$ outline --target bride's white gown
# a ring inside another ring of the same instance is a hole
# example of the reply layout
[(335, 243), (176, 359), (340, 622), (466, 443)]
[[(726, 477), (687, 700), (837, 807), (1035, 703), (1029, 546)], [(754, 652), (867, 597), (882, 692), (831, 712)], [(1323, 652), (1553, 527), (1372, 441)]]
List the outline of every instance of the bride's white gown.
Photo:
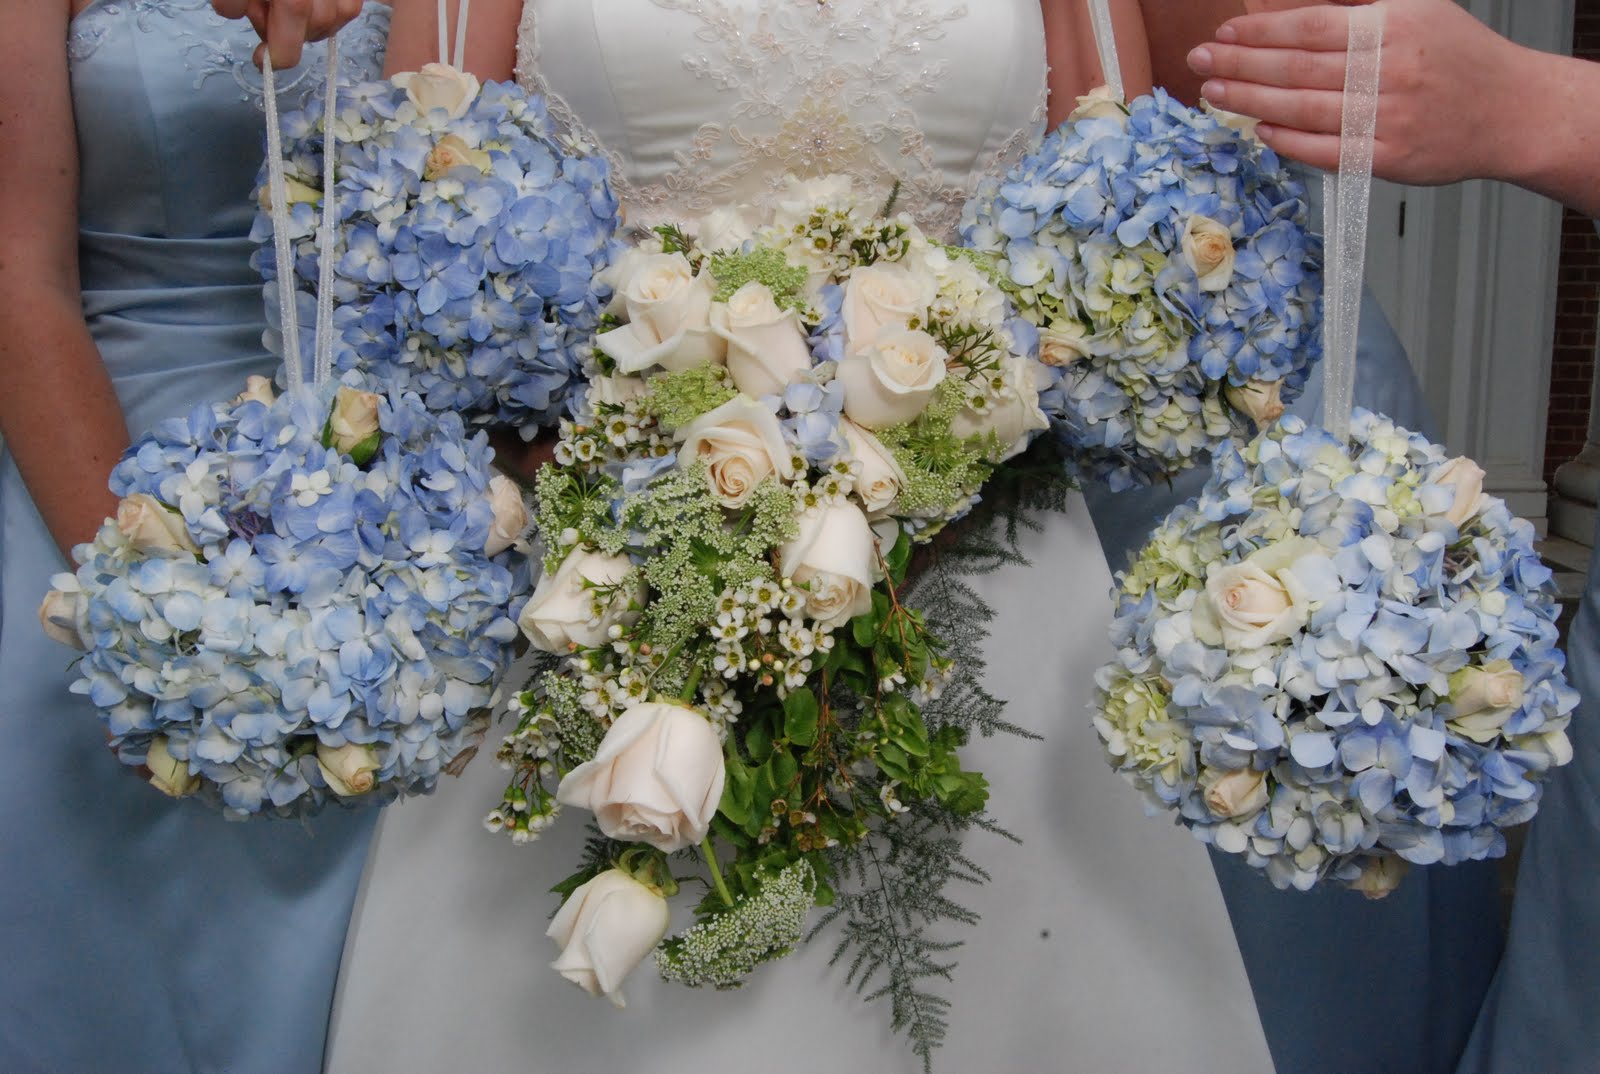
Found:
[[(939, 1068), (989, 1074), (1150, 1072), (1168, 1069), (1270, 1073), (1270, 1060), (1224, 906), (1202, 846), (1173, 825), (1143, 816), (1138, 795), (1107, 768), (1086, 711), (1095, 667), (1108, 656), (1109, 578), (1087, 512), (1079, 498), (1025, 543), (1033, 564), (976, 579), (999, 616), (988, 648), (992, 689), (1012, 702), (1007, 717), (1045, 736), (1040, 743), (1008, 738), (974, 742), (970, 755), (993, 782), (992, 813), (1024, 843), (975, 834), (969, 850), (994, 876), (989, 886), (955, 892), (984, 916), (979, 927), (956, 930), (965, 941), (955, 982), (942, 988), (955, 1002)], [(1041, 123), (1045, 71), (1038, 0), (529, 0), (520, 45), (519, 79), (556, 94), (623, 170), (630, 221), (683, 218), (721, 204), (761, 202), (788, 170), (851, 172), (863, 188), (885, 193), (900, 179), (900, 204), (935, 229), (949, 224), (963, 194), (988, 169), (1004, 165)], [(784, 962), (763, 967), (741, 992), (719, 994), (662, 983), (647, 963), (628, 981), (625, 1012), (585, 995), (547, 967), (557, 952), (543, 933), (558, 900), (547, 892), (575, 863), (584, 819), (570, 812), (552, 834), (524, 848), (484, 832), (479, 818), (499, 800), (504, 775), (486, 756), (430, 800), (389, 809), (381, 822), (342, 969), (327, 1068), (334, 1074), (429, 1071), (607, 1074), (645, 1070), (712, 1074), (915, 1071), (919, 1066), (879, 1003), (865, 1004), (845, 986), (827, 935)]]

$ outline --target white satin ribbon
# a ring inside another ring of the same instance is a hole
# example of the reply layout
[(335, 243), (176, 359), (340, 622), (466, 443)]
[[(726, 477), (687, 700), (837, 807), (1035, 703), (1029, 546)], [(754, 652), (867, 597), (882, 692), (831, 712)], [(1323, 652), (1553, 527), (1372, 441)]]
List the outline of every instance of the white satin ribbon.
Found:
[(1105, 83), (1116, 100), (1126, 101), (1125, 92), (1110, 6), (1110, 0), (1088, 0), (1090, 16)]
[(1378, 5), (1349, 8), (1347, 60), (1341, 122), (1339, 172), (1326, 175), (1324, 194), (1325, 272), (1323, 338), (1324, 383), (1323, 426), (1342, 442), (1348, 438), (1353, 407), (1363, 280), (1379, 97), (1380, 66), (1384, 26), (1384, 9)]
[[(273, 227), (279, 314), (287, 386), (292, 392), (303, 385), (305, 372), (300, 347), (294, 259), (289, 235), (290, 219), (275, 74), (269, 54), (263, 53), (263, 73), (267, 136), (268, 186)], [(333, 260), (337, 221), (335, 180), (336, 136), (335, 127), (338, 53), (336, 39), (328, 39), (325, 95), (322, 210), (318, 240), (319, 269), (312, 376), (315, 387), (331, 378), (333, 359)]]
[(438, 54), (440, 63), (449, 64), (459, 70), (464, 70), (465, 49), (470, 7), (470, 0), (460, 0), (455, 31), (455, 47), (453, 57), (451, 52), (448, 27), (448, 0), (438, 0), (437, 11)]

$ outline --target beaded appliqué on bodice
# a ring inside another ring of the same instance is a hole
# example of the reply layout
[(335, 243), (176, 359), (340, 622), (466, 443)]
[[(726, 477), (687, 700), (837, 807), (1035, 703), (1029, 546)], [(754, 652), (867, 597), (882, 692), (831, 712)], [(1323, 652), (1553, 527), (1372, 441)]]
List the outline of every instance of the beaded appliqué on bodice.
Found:
[[(71, 22), (67, 44), (68, 57), (73, 64), (90, 60), (120, 20), (131, 20), (137, 32), (170, 34), (180, 46), (186, 67), (194, 73), (194, 87), (200, 89), (216, 76), (233, 80), (242, 99), (264, 109), (264, 86), (252, 58), (259, 40), (246, 21), (225, 19), (215, 13), (210, 0), (102, 0), (83, 9)], [(372, 56), (382, 56), (387, 37), (390, 9), (384, 4), (368, 3), (359, 17), (339, 33), (341, 78), (355, 82), (371, 77)], [(299, 90), (320, 84), (325, 68), (325, 44), (308, 45), (300, 65), (278, 76), (279, 91), (292, 99)]]
[(968, 175), (951, 175), (937, 163), (918, 115), (946, 86), (954, 49), (929, 48), (971, 28), (957, 25), (970, 18), (969, 5), (909, 0), (775, 0), (754, 6), (731, 0), (650, 0), (656, 7), (699, 20), (695, 50), (681, 59), (685, 71), (717, 92), (720, 115), (705, 116), (667, 172), (642, 183), (612, 145), (605, 145), (543, 77), (536, 3), (527, 0), (519, 36), (517, 81), (549, 98), (551, 112), (579, 140), (599, 148), (611, 159), (616, 187), (633, 223), (653, 224), (677, 214), (702, 214), (714, 208), (754, 202), (758, 210), (784, 190), (786, 175), (846, 174), (862, 189), (886, 194), (898, 185), (897, 204), (933, 234), (952, 233), (964, 202), (984, 176), (1004, 168), (1043, 130), (1046, 88), (1042, 68), (1030, 127), (1011, 132), (1001, 145), (975, 160)]

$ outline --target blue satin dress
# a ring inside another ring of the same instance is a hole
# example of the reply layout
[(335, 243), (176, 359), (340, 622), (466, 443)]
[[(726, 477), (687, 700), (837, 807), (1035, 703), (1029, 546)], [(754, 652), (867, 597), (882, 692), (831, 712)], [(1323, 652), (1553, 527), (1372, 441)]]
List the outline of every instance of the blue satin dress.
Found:
[[(1398, 890), (1379, 902), (1335, 886), (1307, 893), (1280, 891), (1234, 856), (1212, 852), (1213, 866), (1230, 915), (1278, 1074), (1449, 1074), (1459, 1060), (1503, 946), (1497, 862), (1476, 862), (1448, 868), (1412, 869)], [(1364, 295), (1357, 364), (1356, 404), (1388, 415), (1407, 428), (1433, 434), (1424, 399), (1401, 343), (1370, 292)], [(1188, 471), (1171, 485), (1116, 494), (1094, 486), (1083, 490), (1110, 566), (1121, 570), (1173, 506), (1197, 495), (1209, 472)], [(1310, 422), (1320, 421), (1323, 393), (1320, 365), (1290, 411)], [(1320, 221), (1320, 180), (1307, 183), (1313, 201), (1312, 218)]]
[[(68, 693), (71, 653), (42, 635), (36, 608), (63, 563), (10, 459), (0, 459), (0, 713), (6, 746), (0, 757), (0, 1065), (7, 1074), (311, 1074), (319, 1070), (341, 948), (377, 811), (332, 811), (303, 826), (285, 822), (231, 823), (191, 802), (174, 802), (146, 785), (107, 750), (100, 721), (85, 699)], [(85, 318), (112, 377), (134, 435), (198, 402), (236, 395), (248, 373), (270, 373), (275, 363), (263, 349), (262, 282), (249, 265), (253, 179), (262, 159), (264, 123), (249, 27), (217, 18), (207, 0), (97, 0), (73, 21), (67, 44), (81, 164), (80, 262)], [(388, 13), (378, 6), (346, 30), (340, 41), (352, 77), (377, 73)], [(319, 49), (286, 77), (293, 102), (322, 77)]]

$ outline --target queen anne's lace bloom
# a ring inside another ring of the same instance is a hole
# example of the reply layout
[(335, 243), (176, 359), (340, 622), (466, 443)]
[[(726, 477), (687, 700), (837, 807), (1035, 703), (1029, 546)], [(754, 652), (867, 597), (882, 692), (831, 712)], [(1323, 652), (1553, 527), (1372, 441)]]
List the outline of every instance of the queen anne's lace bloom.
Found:
[(1269, 148), (1158, 90), (1109, 115), (1094, 114), (1061, 127), (1002, 179), (987, 183), (965, 210), (963, 242), (1000, 259), (1006, 284), (1025, 316), (1041, 329), (1041, 356), (1053, 373), (1042, 403), (1086, 473), (1118, 489), (1157, 481), (1189, 467), (1253, 425), (1233, 401), (1241, 390), (1278, 384), (1273, 400), (1293, 401), (1319, 353), (1321, 239), (1309, 232), (1303, 192)]
[(1100, 670), (1095, 721), (1113, 765), (1145, 792), (1153, 808), (1173, 810), (1197, 837), (1262, 869), (1276, 886), (1306, 889), (1330, 877), (1377, 896), (1391, 890), (1405, 864), (1455, 863), (1503, 855), (1505, 830), (1534, 816), (1547, 770), (1572, 758), (1566, 730), (1577, 697), (1564, 677), (1550, 573), (1534, 552), (1532, 526), (1512, 516), (1502, 501), (1481, 494), (1462, 460), (1446, 461), (1442, 450), (1380, 416), (1357, 411), (1348, 448), (1292, 417), (1241, 451), (1225, 446), (1201, 496), (1173, 511), (1118, 582), (1114, 661)]
[(109, 520), (93, 541), (74, 550), (81, 567), (55, 584), (75, 599), (75, 629), (86, 649), (73, 688), (100, 708), (120, 759), (143, 765), (152, 754), (171, 759), (178, 790), (192, 790), (232, 818), (313, 813), (328, 801), (377, 802), (426, 791), (481, 738), (517, 632), (508, 610), (529, 586), (525, 558), (510, 551), (489, 558), (483, 551), (495, 521), (486, 438), (466, 438), (459, 417), (431, 415), (416, 395), (391, 392), (380, 400), (375, 454), (362, 464), (326, 444), (333, 393), (308, 390), (267, 403), (257, 399), (198, 406), (185, 418), (166, 421), (136, 444), (112, 472), (112, 491), (163, 513), (179, 542), (144, 537), (129, 519)]

